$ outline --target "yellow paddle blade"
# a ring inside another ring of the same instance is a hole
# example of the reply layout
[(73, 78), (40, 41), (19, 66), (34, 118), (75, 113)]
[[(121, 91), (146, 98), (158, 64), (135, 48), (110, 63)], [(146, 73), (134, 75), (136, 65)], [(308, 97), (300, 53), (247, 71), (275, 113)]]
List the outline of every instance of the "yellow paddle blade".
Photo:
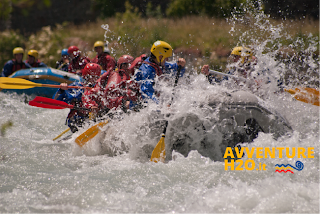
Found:
[(93, 138), (101, 131), (100, 128), (107, 124), (110, 121), (104, 121), (90, 128), (83, 133), (79, 136), (78, 136), (75, 141), (81, 148), (87, 142)]
[(64, 134), (68, 132), (70, 129), (71, 128), (68, 128), (56, 137), (52, 140), (54, 141), (59, 138)]
[[(302, 88), (302, 90), (304, 90), (308, 92), (309, 93), (311, 93), (315, 95), (319, 96), (319, 90), (314, 88)], [(298, 89), (299, 90), (297, 87), (296, 90)]]
[(164, 162), (165, 158), (165, 136), (164, 133), (156, 146), (153, 151), (151, 157), (150, 161), (157, 163), (159, 161)]
[(5, 89), (26, 89), (36, 87), (40, 87), (43, 85), (41, 84), (36, 83), (20, 78), (14, 78), (4, 77), (0, 77), (0, 88)]
[(296, 88), (294, 89), (285, 89), (285, 91), (289, 93), (294, 95), (294, 98), (300, 101), (307, 103), (309, 103), (313, 105), (319, 106), (319, 90), (312, 88)]
[(295, 94), (297, 92), (293, 89), (285, 89), (283, 90), (291, 94)]

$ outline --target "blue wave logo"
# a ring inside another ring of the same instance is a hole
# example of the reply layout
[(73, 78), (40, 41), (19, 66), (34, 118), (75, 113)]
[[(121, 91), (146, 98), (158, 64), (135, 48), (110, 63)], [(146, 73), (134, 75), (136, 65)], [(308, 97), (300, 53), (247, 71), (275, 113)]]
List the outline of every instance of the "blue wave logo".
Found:
[(280, 172), (278, 173), (285, 172), (283, 173), (292, 172), (290, 173), (294, 174), (293, 169), (298, 170), (296, 171), (300, 171), (304, 168), (304, 164), (300, 161), (297, 161), (295, 165), (295, 167), (290, 164), (279, 164), (281, 165), (277, 164), (275, 166), (275, 170), (276, 168), (275, 172)]

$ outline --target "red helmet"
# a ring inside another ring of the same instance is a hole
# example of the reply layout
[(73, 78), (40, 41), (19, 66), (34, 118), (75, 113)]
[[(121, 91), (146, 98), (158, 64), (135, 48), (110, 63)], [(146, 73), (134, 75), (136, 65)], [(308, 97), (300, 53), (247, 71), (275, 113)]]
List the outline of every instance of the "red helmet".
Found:
[(76, 46), (70, 46), (68, 49), (68, 54), (74, 56), (74, 57), (78, 56), (80, 52), (78, 47)]
[(135, 60), (134, 59), (132, 56), (128, 55), (123, 55), (118, 59), (117, 64), (118, 69), (120, 69), (122, 64), (125, 63), (131, 63)]
[(100, 77), (101, 73), (101, 66), (99, 64), (93, 63), (90, 63), (86, 64), (86, 65), (82, 71), (82, 76), (86, 79), (90, 78), (97, 79)]

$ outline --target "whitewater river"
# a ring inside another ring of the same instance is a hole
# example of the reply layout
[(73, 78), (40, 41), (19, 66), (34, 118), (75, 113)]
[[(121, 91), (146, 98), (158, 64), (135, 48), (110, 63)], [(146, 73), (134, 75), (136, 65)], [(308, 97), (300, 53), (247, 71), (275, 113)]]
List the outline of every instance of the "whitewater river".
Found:
[[(133, 148), (126, 153), (112, 157), (108, 155), (89, 155), (75, 144), (74, 140), (77, 135), (68, 140), (53, 143), (53, 138), (67, 128), (64, 124), (68, 109), (56, 110), (36, 108), (25, 103), (26, 96), (0, 93), (0, 125), (10, 120), (14, 125), (7, 129), (4, 136), (0, 136), (0, 213), (102, 213), (110, 212), (185, 213), (250, 213), (254, 212), (265, 213), (293, 212), (302, 213), (319, 213), (319, 107), (295, 100), (288, 93), (274, 94), (265, 100), (266, 104), (287, 119), (293, 130), (291, 134), (275, 139), (269, 134), (261, 133), (248, 147), (297, 147), (314, 147), (313, 158), (287, 158), (284, 154), (283, 158), (259, 158), (255, 156), (251, 158), (257, 164), (265, 164), (265, 170), (258, 170), (226, 171), (224, 163), (201, 156), (197, 151), (191, 151), (187, 158), (175, 153), (175, 159), (164, 163), (154, 163), (137, 159), (138, 153)], [(127, 115), (119, 122), (112, 122), (108, 125), (121, 132), (115, 141), (120, 141), (130, 148), (148, 143), (155, 145), (158, 142), (148, 142), (147, 138), (141, 138), (137, 132), (148, 132), (147, 124), (144, 130), (138, 128), (155, 109), (147, 108), (140, 112)], [(203, 75), (199, 75), (186, 85), (183, 79), (180, 84), (185, 86), (176, 91), (179, 96), (171, 108), (182, 114), (190, 111), (186, 103), (194, 103), (214, 91), (225, 90), (220, 86), (209, 85)], [(275, 172), (275, 164), (290, 164), (295, 167), (296, 161), (301, 161), (305, 167), (300, 171), (293, 170), (295, 174)], [(247, 154), (242, 161), (248, 160)], [(191, 110), (196, 113), (196, 108)]]

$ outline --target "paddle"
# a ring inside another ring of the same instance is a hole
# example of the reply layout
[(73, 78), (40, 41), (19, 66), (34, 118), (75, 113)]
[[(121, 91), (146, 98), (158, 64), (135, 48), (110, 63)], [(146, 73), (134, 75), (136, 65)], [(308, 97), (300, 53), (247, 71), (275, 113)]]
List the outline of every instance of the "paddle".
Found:
[[(159, 161), (164, 162), (165, 158), (165, 138), (166, 130), (168, 125), (168, 121), (166, 121), (163, 132), (162, 131), (162, 136), (161, 138), (154, 149), (151, 155), (150, 161), (152, 161), (156, 163)], [(174, 88), (176, 87), (179, 79), (181, 68), (180, 64), (178, 67), (177, 73), (175, 79)], [(173, 101), (173, 97), (172, 95), (172, 99)]]
[(56, 137), (52, 140), (54, 141), (59, 138), (64, 134), (68, 132), (70, 130), (69, 126), (68, 128)]
[[(37, 87), (42, 87), (57, 88), (61, 88), (61, 86), (60, 85), (46, 84), (35, 83), (21, 78), (14, 78), (4, 77), (0, 77), (0, 88), (5, 89), (27, 89)], [(91, 87), (77, 86), (67, 86), (67, 88), (89, 89), (91, 89)]]
[(73, 105), (68, 104), (65, 102), (48, 98), (44, 97), (36, 96), (33, 100), (29, 101), (29, 105), (43, 108), (56, 109), (63, 109), (68, 108), (77, 110), (81, 110), (90, 111), (90, 109), (85, 108), (77, 107)]
[(81, 148), (87, 142), (96, 136), (101, 130), (100, 128), (107, 124), (109, 122), (108, 120), (106, 121), (100, 122), (100, 123), (93, 126), (80, 135), (75, 139), (75, 141)]
[(294, 95), (294, 98), (298, 100), (303, 102), (312, 104), (313, 105), (319, 106), (319, 90), (312, 88), (297, 88), (293, 89), (283, 89), (287, 92)]
[(232, 78), (239, 79), (244, 81), (248, 81), (248, 79), (241, 77), (239, 77), (232, 75), (220, 72), (219, 71), (209, 70), (209, 73), (213, 74), (217, 74), (227, 76)]
[(60, 70), (63, 66), (67, 64), (66, 62), (63, 63), (56, 69)]
[[(293, 89), (285, 89), (283, 90), (289, 93), (294, 94), (294, 98), (300, 101), (314, 105), (319, 106), (319, 90), (312, 88), (297, 88)], [(246, 81), (248, 81), (248, 79), (227, 74), (218, 71), (210, 70), (209, 69), (209, 73), (216, 74), (224, 75), (230, 77), (240, 79)]]

